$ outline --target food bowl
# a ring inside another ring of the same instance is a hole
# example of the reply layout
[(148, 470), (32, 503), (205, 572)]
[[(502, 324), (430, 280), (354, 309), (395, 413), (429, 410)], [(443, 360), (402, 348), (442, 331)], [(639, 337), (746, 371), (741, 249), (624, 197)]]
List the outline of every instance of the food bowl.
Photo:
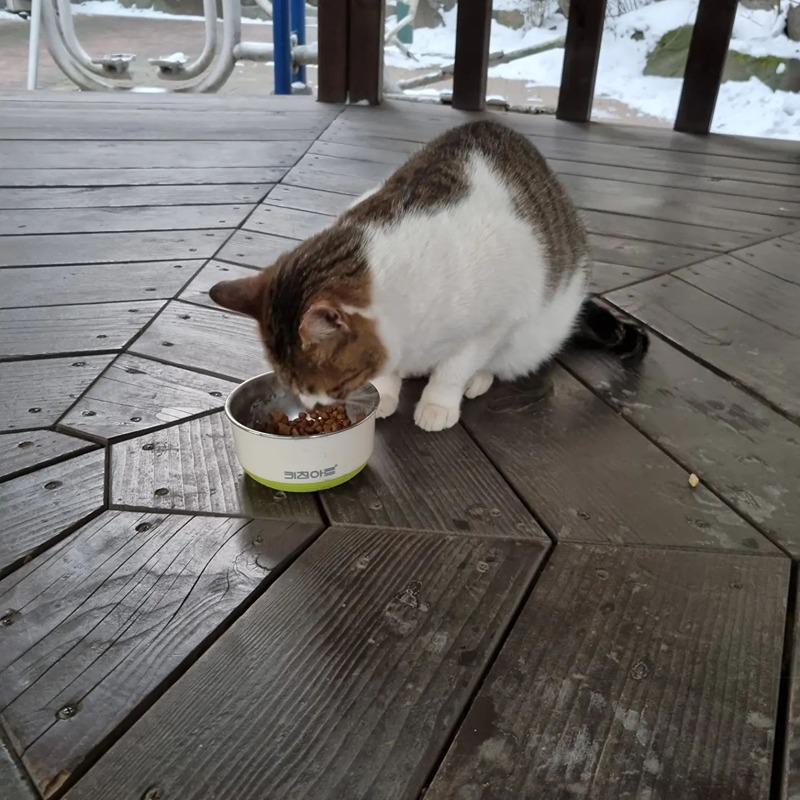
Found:
[(225, 411), (232, 428), (236, 455), (246, 473), (254, 480), (268, 487), (287, 492), (311, 492), (325, 490), (342, 484), (354, 477), (365, 467), (373, 451), (376, 415), (380, 393), (370, 384), (349, 397), (344, 404), (351, 425), (336, 432), (294, 437), (262, 432), (252, 427), (275, 411), (283, 412), (290, 420), (295, 419), (306, 409), (298, 397), (279, 383), (275, 373), (266, 373), (247, 380), (234, 389), (226, 401)]

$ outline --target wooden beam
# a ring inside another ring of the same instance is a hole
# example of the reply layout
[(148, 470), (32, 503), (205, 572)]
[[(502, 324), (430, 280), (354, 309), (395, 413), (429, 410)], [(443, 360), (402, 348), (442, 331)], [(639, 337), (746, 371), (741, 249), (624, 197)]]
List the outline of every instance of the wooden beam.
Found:
[(349, 102), (355, 103), (365, 100), (371, 105), (378, 105), (382, 100), (383, 78), (384, 24), (385, 5), (383, 0), (350, 0), (349, 23), (349, 66), (348, 70), (349, 94)]
[(679, 105), (674, 128), (678, 131), (696, 134), (707, 134), (710, 130), (737, 7), (737, 0), (701, 0), (698, 10), (690, 44)]
[(326, 0), (318, 6), (318, 51), (319, 55), (318, 72), (318, 101), (328, 103), (344, 103), (347, 99), (348, 76), (349, 0)]
[(458, 4), (452, 104), (455, 109), (469, 111), (480, 111), (485, 108), (491, 22), (492, 0), (469, 0)]
[(588, 122), (591, 114), (598, 61), (602, 37), (606, 6), (606, 0), (571, 0), (559, 97), (556, 115), (558, 119), (579, 122)]

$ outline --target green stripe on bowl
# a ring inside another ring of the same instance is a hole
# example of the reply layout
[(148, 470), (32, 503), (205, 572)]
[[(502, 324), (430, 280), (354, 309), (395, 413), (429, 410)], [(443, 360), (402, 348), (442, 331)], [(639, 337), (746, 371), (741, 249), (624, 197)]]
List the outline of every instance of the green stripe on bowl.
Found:
[(246, 470), (244, 470), (249, 477), (260, 484), (279, 491), (297, 493), (308, 493), (326, 490), (343, 484), (350, 480), (361, 472), (366, 467), (366, 462), (358, 468), (346, 474), (327, 481), (307, 483), (287, 483), (272, 481), (257, 476)]

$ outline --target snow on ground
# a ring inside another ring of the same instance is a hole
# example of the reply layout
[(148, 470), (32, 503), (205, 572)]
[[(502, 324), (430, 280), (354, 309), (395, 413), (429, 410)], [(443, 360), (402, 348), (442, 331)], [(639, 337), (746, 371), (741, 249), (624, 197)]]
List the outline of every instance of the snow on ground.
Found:
[[(642, 113), (672, 122), (677, 109), (682, 81), (678, 78), (664, 78), (643, 75), (647, 54), (665, 32), (694, 22), (698, 0), (663, 0), (620, 16), (607, 19), (600, 56), (596, 86), (596, 95), (615, 99)], [(727, 82), (721, 85), (712, 130), (731, 134), (800, 139), (800, 94), (772, 90), (755, 77), (746, 82)], [(785, 58), (800, 58), (800, 43), (789, 40), (784, 34), (786, 1), (782, 12), (749, 10), (739, 5), (730, 48), (755, 56), (770, 55)], [(445, 27), (415, 31), (412, 49), (419, 62), (410, 61), (392, 47), (387, 52), (387, 62), (396, 67), (434, 67), (453, 61), (456, 14), (454, 10), (444, 15)], [(559, 86), (564, 50), (557, 48), (490, 68), (489, 77), (523, 80), (530, 86)], [(491, 51), (519, 49), (559, 39), (566, 32), (566, 20), (558, 13), (545, 20), (542, 27), (529, 30), (512, 30), (494, 23), (491, 34)], [(631, 38), (635, 32), (639, 40)]]

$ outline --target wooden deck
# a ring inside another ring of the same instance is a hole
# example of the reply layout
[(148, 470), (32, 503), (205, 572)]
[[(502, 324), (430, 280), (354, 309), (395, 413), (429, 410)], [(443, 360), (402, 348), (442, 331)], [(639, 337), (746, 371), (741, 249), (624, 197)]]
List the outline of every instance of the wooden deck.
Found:
[(0, 100), (0, 706), (0, 795), (6, 800), (64, 796), (70, 800), (447, 800), (789, 800), (800, 797), (800, 653), (795, 649), (796, 565), (800, 552), (800, 165), (798, 143), (745, 140), (562, 122), (541, 115), (505, 117), (535, 140), (585, 214), (596, 259), (595, 290), (653, 330), (652, 354), (636, 372), (596, 354), (566, 353), (547, 372), (465, 404), (462, 426), (438, 435), (414, 428), (409, 411), (419, 387), (408, 386), (401, 414), (381, 424), (372, 465), (356, 481), (317, 497), (276, 494), (242, 478), (220, 408), (232, 386), (265, 366), (251, 322), (213, 307), (206, 292), (219, 278), (246, 274), (312, 233), (432, 136), (468, 116), (450, 109), (408, 104), (369, 108), (329, 106), (300, 98), (45, 95)]

